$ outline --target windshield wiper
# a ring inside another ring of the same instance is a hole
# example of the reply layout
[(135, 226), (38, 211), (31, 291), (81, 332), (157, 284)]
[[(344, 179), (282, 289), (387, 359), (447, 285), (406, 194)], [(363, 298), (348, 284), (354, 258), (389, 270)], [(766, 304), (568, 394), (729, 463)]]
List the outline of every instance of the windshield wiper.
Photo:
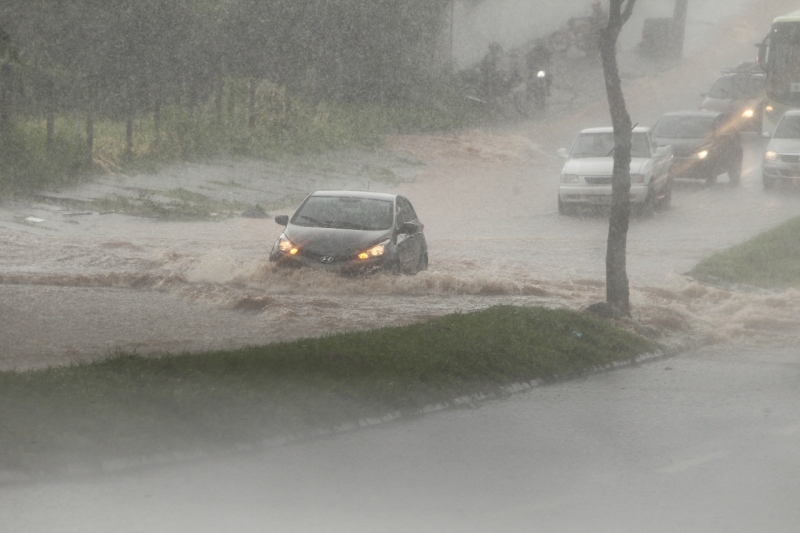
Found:
[(310, 222), (316, 226), (319, 227), (330, 227), (332, 223), (328, 222), (323, 222), (317, 219), (316, 218), (301, 214), (300, 217), (301, 218)]
[(343, 229), (366, 230), (371, 229), (364, 225), (350, 222), (346, 222), (342, 221), (343, 222), (336, 222), (335, 227)]

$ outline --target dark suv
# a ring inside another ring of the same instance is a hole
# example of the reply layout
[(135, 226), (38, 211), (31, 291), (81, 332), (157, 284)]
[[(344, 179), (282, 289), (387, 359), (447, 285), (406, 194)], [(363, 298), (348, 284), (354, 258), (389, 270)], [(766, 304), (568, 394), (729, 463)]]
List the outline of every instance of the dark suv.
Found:
[(653, 128), (653, 140), (660, 146), (672, 145), (673, 161), (669, 172), (673, 178), (705, 179), (710, 185), (714, 183), (719, 175), (727, 173), (731, 184), (735, 185), (739, 183), (741, 177), (743, 152), (740, 136), (734, 120), (728, 114), (706, 111), (686, 111), (668, 113), (662, 116)]
[(724, 71), (722, 76), (713, 84), (708, 93), (702, 95), (704, 99), (700, 105), (700, 109), (728, 114), (740, 130), (745, 131), (761, 132), (765, 90), (765, 75), (757, 63), (745, 63), (736, 68)]

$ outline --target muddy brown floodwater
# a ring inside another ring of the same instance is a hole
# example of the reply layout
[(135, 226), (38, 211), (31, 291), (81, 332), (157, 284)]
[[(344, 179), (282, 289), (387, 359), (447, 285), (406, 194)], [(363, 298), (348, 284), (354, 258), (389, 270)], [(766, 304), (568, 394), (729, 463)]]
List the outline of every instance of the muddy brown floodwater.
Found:
[[(564, 306), (577, 309), (604, 298), (606, 217), (559, 217), (556, 208), (557, 177), (561, 163), (554, 151), (569, 144), (581, 128), (609, 123), (600, 67), (579, 58), (557, 65), (553, 99), (546, 115), (534, 120), (452, 134), (394, 137), (383, 151), (344, 154), (279, 165), (245, 160), (173, 166), (154, 175), (106, 176), (78, 189), (48, 193), (49, 198), (0, 205), (0, 370), (25, 369), (91, 360), (123, 350), (146, 354), (178, 353), (276, 342), (331, 333), (405, 324), (447, 313), (479, 309), (498, 304)], [(776, 342), (800, 346), (800, 292), (721, 288), (700, 284), (684, 275), (697, 261), (800, 214), (800, 194), (794, 191), (764, 192), (760, 182), (761, 138), (745, 138), (746, 161), (741, 187), (730, 187), (724, 177), (712, 188), (699, 183), (677, 183), (671, 208), (648, 219), (632, 219), (628, 240), (628, 270), (635, 324), (666, 342)], [(413, 277), (373, 276), (354, 280), (313, 271), (281, 272), (270, 269), (267, 254), (281, 230), (271, 216), (290, 212), (305, 194), (319, 188), (365, 188), (397, 191), (409, 196), (425, 225), (430, 251), (430, 270)], [(665, 111), (698, 107), (699, 97), (722, 68), (752, 59), (753, 43), (764, 37), (772, 17), (792, 9), (791, 1), (753, 2), (708, 32), (709, 48), (674, 65), (654, 65), (626, 50), (620, 52), (626, 95), (634, 122), (649, 125)], [(55, 200), (86, 199), (177, 189), (189, 190), (222, 200), (269, 206), (270, 218), (249, 218), (221, 213), (199, 222), (170, 222), (75, 207)]]

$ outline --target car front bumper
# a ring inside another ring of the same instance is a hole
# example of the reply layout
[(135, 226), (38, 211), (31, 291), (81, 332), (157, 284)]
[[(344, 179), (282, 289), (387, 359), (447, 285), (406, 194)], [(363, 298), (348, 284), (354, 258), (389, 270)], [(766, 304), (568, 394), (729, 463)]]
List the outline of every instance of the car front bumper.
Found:
[(674, 157), (670, 169), (670, 175), (674, 178), (705, 179), (710, 176), (717, 176), (720, 172), (715, 173), (715, 162), (712, 157), (701, 159), (693, 156), (691, 157)]
[(365, 274), (387, 269), (391, 263), (390, 258), (386, 255), (379, 257), (362, 260), (358, 259), (348, 259), (329, 256), (312, 257), (299, 255), (294, 256), (278, 251), (273, 251), (268, 259), (278, 267), (293, 268), (308, 268), (346, 275)]
[(763, 177), (774, 180), (800, 181), (800, 157), (797, 157), (797, 162), (776, 161), (764, 160), (762, 165)]
[[(612, 193), (612, 189), (610, 185), (598, 186), (586, 186), (561, 184), (559, 188), (559, 198), (563, 204), (572, 205), (603, 206), (607, 206), (611, 205)], [(632, 184), (629, 196), (631, 204), (640, 204), (646, 201), (649, 186), (641, 184)]]

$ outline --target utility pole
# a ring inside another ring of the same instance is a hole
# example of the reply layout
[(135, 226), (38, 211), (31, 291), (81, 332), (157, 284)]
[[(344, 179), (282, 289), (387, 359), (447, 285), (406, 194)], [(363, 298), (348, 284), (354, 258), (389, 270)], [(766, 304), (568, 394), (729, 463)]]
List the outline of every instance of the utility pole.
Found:
[(676, 0), (674, 10), (672, 27), (671, 32), (670, 55), (675, 59), (680, 59), (683, 54), (685, 31), (688, 7), (688, 0)]

